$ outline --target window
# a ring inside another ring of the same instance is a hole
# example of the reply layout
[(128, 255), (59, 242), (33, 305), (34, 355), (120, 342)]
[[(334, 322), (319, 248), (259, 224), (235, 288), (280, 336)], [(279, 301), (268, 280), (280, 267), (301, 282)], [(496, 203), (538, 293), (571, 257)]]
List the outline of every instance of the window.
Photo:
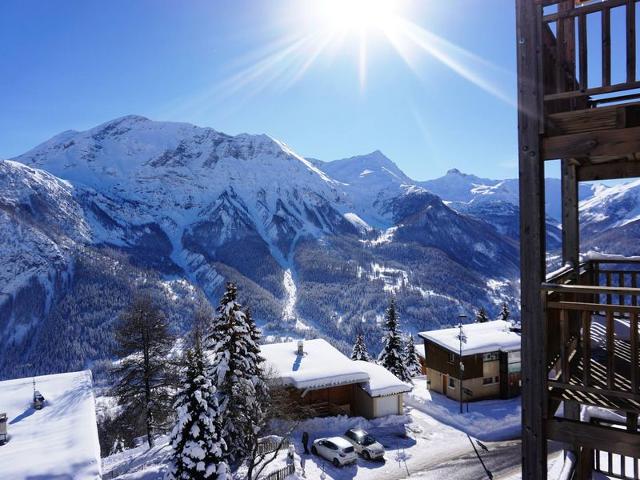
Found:
[(448, 362), (452, 364), (455, 363), (455, 354), (450, 352), (448, 354)]
[(490, 385), (499, 383), (499, 377), (497, 376), (493, 377), (484, 377), (483, 380), (483, 385)]
[(487, 362), (490, 361), (495, 361), (499, 360), (499, 353), (497, 352), (489, 352), (491, 353), (487, 353), (483, 354), (483, 361)]
[(455, 388), (455, 380), (451, 377), (449, 377), (449, 382), (448, 380), (449, 388)]

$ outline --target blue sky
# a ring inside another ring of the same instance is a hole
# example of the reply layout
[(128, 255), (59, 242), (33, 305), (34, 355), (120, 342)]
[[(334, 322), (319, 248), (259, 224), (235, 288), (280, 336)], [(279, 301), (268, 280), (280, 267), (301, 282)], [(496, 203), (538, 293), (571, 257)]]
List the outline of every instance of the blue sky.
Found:
[[(422, 180), (442, 175), (449, 167), (495, 178), (516, 177), (516, 138), (515, 17), (513, 0), (404, 0), (398, 14), (413, 24), (428, 46), (410, 48), (411, 69), (383, 33), (370, 28), (367, 38), (367, 68), (364, 82), (360, 73), (358, 36), (351, 31), (340, 44), (333, 44), (317, 56), (301, 75), (301, 67), (314, 57), (314, 40), (292, 53), (292, 43), (317, 27), (314, 0), (138, 1), (113, 0), (104, 2), (4, 0), (0, 5), (0, 157), (14, 157), (62, 130), (87, 128), (119, 116), (134, 113), (158, 120), (186, 121), (230, 133), (266, 133), (284, 141), (300, 154), (327, 160), (341, 158), (380, 149), (412, 177)], [(436, 44), (436, 54), (427, 52)]]

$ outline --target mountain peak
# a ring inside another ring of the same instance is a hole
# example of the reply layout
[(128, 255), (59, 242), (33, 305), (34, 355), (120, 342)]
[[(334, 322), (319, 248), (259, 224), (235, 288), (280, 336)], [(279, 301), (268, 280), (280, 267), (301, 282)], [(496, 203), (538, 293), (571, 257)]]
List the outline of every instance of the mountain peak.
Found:
[(456, 168), (451, 168), (453, 169), (449, 169), (446, 173), (446, 175), (464, 175), (460, 170)]

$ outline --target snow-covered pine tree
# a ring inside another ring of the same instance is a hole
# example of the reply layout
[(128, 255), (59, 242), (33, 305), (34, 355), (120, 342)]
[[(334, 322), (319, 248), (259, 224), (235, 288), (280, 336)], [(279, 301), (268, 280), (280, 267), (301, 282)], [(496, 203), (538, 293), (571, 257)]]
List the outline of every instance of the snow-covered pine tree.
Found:
[(237, 289), (234, 283), (229, 282), (220, 304), (217, 309), (217, 315), (205, 345), (212, 355), (211, 376), (217, 388), (217, 394), (223, 414), (223, 434), (227, 444), (226, 461), (231, 464), (241, 461), (247, 454), (247, 440), (250, 433), (261, 427), (261, 400), (258, 400), (258, 391), (263, 392), (266, 386), (262, 385), (263, 380), (260, 376), (262, 358), (259, 355), (259, 347), (254, 339), (258, 337), (257, 327), (251, 327), (246, 314), (237, 300)]
[(478, 311), (476, 315), (476, 323), (484, 323), (489, 321), (489, 318), (486, 311), (482, 306)]
[(510, 318), (510, 312), (506, 303), (503, 303), (499, 318), (501, 320), (508, 321)]
[(404, 363), (403, 354), (403, 344), (401, 336), (398, 330), (398, 318), (395, 299), (392, 298), (385, 315), (385, 327), (386, 331), (384, 339), (384, 346), (378, 358), (378, 363), (384, 367), (403, 381), (411, 381), (410, 375)]
[(370, 361), (371, 359), (366, 346), (363, 334), (357, 334), (356, 339), (351, 356), (351, 360), (357, 360)]
[(411, 378), (418, 376), (422, 374), (422, 368), (419, 357), (416, 350), (414, 340), (412, 335), (409, 335), (407, 340), (405, 344), (404, 353), (404, 362), (407, 369)]
[(227, 480), (231, 478), (228, 466), (224, 460), (226, 445), (222, 435), (222, 414), (216, 396), (216, 389), (208, 375), (205, 357), (199, 339), (196, 339), (195, 345), (186, 353), (186, 369), (181, 388), (174, 405), (177, 412), (177, 421), (171, 434), (170, 442), (173, 449), (171, 466), (165, 477), (168, 480)]

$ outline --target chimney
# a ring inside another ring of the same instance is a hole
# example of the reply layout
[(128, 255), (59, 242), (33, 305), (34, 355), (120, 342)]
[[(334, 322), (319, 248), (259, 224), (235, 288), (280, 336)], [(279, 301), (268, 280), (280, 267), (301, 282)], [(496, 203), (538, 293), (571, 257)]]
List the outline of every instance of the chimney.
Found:
[(297, 344), (297, 355), (301, 355), (300, 356), (304, 355), (304, 344), (303, 340), (299, 340)]

